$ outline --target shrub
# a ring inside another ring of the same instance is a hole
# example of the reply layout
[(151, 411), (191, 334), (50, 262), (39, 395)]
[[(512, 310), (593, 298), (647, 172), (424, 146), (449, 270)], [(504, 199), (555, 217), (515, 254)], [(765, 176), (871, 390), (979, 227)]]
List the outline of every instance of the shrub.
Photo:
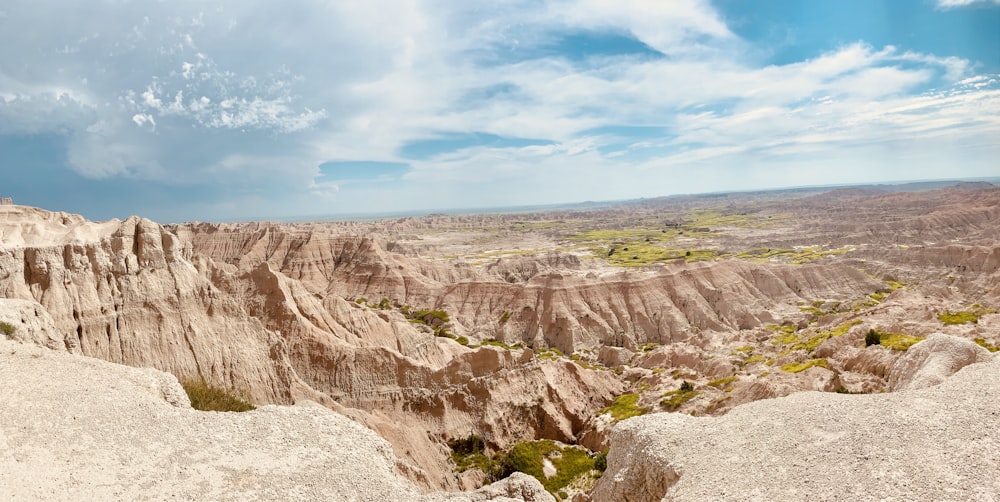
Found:
[(881, 337), (877, 331), (873, 329), (869, 329), (865, 337), (865, 346), (879, 345), (881, 342)]
[(689, 392), (694, 390), (694, 385), (689, 382), (685, 380), (681, 385), (679, 389), (683, 392)]
[(181, 383), (190, 400), (192, 408), (202, 411), (241, 412), (254, 410), (255, 406), (243, 399), (223, 389), (209, 385), (203, 380), (186, 380)]
[(5, 322), (0, 322), (0, 331), (9, 339), (13, 339), (13, 336), (16, 331), (15, 326), (9, 323)]
[(599, 471), (602, 472), (606, 471), (607, 467), (607, 460), (608, 450), (604, 450), (596, 455), (594, 462), (594, 468)]

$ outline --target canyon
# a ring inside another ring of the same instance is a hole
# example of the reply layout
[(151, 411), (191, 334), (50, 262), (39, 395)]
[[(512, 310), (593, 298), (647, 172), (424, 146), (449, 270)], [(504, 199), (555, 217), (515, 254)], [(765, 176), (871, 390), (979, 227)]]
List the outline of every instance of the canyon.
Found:
[[(821, 471), (818, 461), (780, 470), (783, 451), (822, 459), (823, 451), (802, 445), (834, 445), (841, 465), (902, 449), (899, 437), (880, 438), (863, 429), (889, 408), (895, 418), (915, 402), (926, 403), (914, 417), (956, 424), (954, 432), (886, 419), (883, 427), (919, 434), (939, 465), (955, 466), (950, 491), (933, 491), (930, 481), (905, 488), (877, 476), (815, 490), (835, 499), (869, 493), (906, 498), (960, 498), (1000, 492), (994, 481), (976, 473), (995, 463), (997, 449), (996, 352), (1000, 333), (1000, 188), (986, 183), (956, 183), (946, 187), (886, 186), (716, 194), (597, 204), (540, 212), (343, 221), (161, 224), (139, 217), (95, 223), (75, 215), (21, 206), (0, 206), (0, 320), (13, 328), (2, 348), (8, 386), (18, 387), (17, 374), (37, 371), (36, 382), (3, 399), (40, 393), (45, 376), (94, 358), (114, 366), (155, 369), (123, 392), (173, 425), (165, 429), (231, 430), (239, 420), (191, 410), (176, 381), (200, 380), (243, 396), (261, 408), (245, 414), (256, 431), (300, 427), (295, 437), (322, 437), (323, 456), (342, 448), (345, 456), (303, 465), (303, 472), (352, 468), (368, 451), (378, 475), (364, 499), (462, 496), (475, 500), (636, 500), (800, 497), (810, 492), (795, 481), (810, 475), (844, 478), (847, 472)], [(498, 454), (540, 439), (607, 459), (607, 472), (591, 471), (551, 493), (523, 473), (488, 485), (490, 472), (457, 469), (456, 440), (480, 439), (487, 454)], [(741, 443), (747, 448), (732, 459), (746, 471), (779, 469), (782, 476), (727, 477), (724, 466), (709, 460), (715, 451), (732, 451)], [(879, 464), (907, 480), (935, 469), (908, 453)], [(772, 448), (762, 439), (778, 433), (779, 417), (788, 417), (788, 437)], [(295, 492), (264, 492), (257, 480), (240, 493), (279, 499)], [(202, 435), (177, 439), (226, 455)], [(857, 459), (842, 451), (861, 440), (874, 446)], [(980, 445), (960, 455), (950, 433)], [(7, 444), (28, 444), (28, 436), (5, 430)], [(20, 471), (11, 469), (0, 480), (14, 484)], [(152, 463), (141, 472), (157, 487)], [(102, 372), (93, 385), (112, 385)], [(328, 493), (350, 494), (345, 483)], [(63, 388), (84, 377), (64, 377)], [(25, 497), (47, 497), (43, 487)], [(203, 480), (218, 491), (220, 480)]]

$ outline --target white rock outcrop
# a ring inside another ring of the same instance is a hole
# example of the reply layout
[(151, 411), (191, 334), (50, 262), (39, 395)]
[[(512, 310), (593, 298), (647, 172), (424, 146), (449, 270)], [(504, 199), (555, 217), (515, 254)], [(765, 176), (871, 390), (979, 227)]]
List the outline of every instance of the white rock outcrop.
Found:
[(0, 461), (0, 491), (6, 500), (217, 500), (468, 501), (553, 501), (537, 480), (521, 474), (471, 493), (421, 495), (415, 485), (399, 476), (390, 444), (359, 424), (320, 405), (266, 406), (244, 414), (193, 411), (183, 390), (173, 376), (153, 369), (133, 368), (17, 342), (0, 339)]
[(925, 340), (911, 347), (902, 358), (898, 359), (890, 372), (888, 386), (890, 391), (914, 390), (937, 385), (962, 368), (968, 365), (989, 360), (992, 356), (989, 351), (970, 340), (935, 332)]
[(594, 501), (727, 500), (997, 500), (1000, 496), (1000, 479), (995, 475), (1000, 461), (1000, 385), (1000, 358), (989, 356), (990, 362), (969, 365), (935, 386), (893, 393), (865, 395), (803, 392), (776, 399), (759, 401), (739, 406), (723, 417), (697, 417), (667, 412), (622, 421), (613, 432), (607, 470), (591, 494)]

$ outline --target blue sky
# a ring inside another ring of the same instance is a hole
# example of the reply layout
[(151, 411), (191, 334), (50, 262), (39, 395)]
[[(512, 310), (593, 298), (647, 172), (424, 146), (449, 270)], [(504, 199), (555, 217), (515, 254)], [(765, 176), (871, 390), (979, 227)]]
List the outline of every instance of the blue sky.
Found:
[(1000, 78), (1000, 0), (713, 0), (501, 0), (494, 2), (392, 0), (372, 1), (140, 1), (10, 0), (0, 4), (0, 196), (13, 196), (16, 202), (103, 219), (137, 214), (163, 221), (250, 219), (542, 204), (803, 185), (1000, 176)]

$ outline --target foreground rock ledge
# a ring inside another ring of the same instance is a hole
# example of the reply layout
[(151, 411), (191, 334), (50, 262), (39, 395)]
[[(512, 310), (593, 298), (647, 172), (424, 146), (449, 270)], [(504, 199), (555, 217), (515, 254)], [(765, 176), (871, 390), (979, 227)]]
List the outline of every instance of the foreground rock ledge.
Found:
[(319, 405), (267, 406), (245, 413), (201, 412), (191, 409), (186, 396), (174, 377), (160, 371), (127, 367), (31, 345), (0, 340), (0, 491), (6, 500), (227, 500), (464, 501), (506, 500), (553, 501), (537, 480), (520, 474), (472, 493), (421, 495), (412, 484), (395, 474), (395, 460), (389, 444), (367, 428)]
[(594, 501), (725, 500), (998, 500), (1000, 492), (1000, 358), (993, 357), (987, 362), (967, 366), (936, 386), (887, 394), (860, 395), (808, 392), (746, 404), (721, 417), (696, 417), (680, 414), (657, 414), (622, 421), (612, 435), (607, 471), (593, 491)]

